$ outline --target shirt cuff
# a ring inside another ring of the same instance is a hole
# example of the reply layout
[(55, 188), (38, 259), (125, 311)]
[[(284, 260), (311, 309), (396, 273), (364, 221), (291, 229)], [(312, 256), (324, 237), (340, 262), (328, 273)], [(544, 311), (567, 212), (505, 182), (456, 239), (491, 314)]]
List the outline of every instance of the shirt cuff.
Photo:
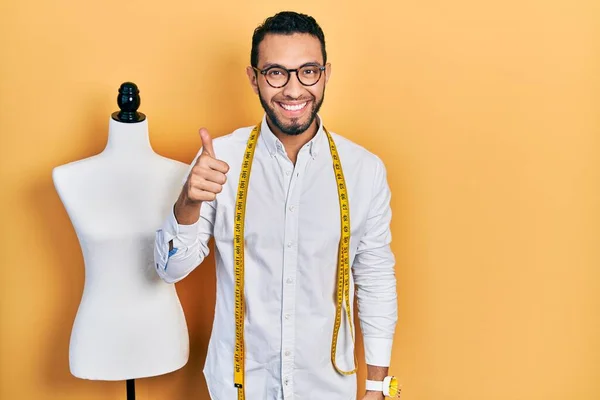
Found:
[(374, 366), (386, 367), (390, 367), (393, 339), (380, 338), (368, 337), (364, 337), (363, 340), (364, 341), (365, 357), (366, 364)]
[(167, 243), (173, 240), (173, 248), (187, 248), (194, 244), (198, 236), (200, 218), (194, 224), (188, 225), (184, 225), (178, 224), (174, 214), (174, 210), (172, 208), (171, 211), (164, 223), (161, 229), (164, 243)]

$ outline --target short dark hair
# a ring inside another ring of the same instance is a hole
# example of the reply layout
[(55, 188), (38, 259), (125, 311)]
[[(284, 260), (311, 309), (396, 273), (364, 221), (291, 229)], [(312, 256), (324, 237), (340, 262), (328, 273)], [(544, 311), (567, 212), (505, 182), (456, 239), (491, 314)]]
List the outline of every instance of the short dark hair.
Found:
[(266, 34), (274, 34), (291, 35), (297, 33), (306, 33), (318, 38), (321, 44), (322, 55), (324, 64), (327, 62), (327, 58), (324, 33), (321, 28), (313, 17), (307, 15), (289, 11), (282, 11), (273, 16), (268, 18), (254, 30), (252, 39), (251, 58), (251, 66), (257, 67), (258, 61), (258, 48)]

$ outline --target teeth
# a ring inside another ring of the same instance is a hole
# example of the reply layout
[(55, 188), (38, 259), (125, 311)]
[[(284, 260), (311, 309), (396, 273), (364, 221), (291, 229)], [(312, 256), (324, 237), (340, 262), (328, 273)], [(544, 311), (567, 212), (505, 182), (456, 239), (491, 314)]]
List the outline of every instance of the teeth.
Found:
[(305, 102), (300, 104), (294, 105), (288, 105), (281, 103), (280, 103), (283, 108), (289, 111), (295, 111), (303, 109), (306, 106), (307, 102)]

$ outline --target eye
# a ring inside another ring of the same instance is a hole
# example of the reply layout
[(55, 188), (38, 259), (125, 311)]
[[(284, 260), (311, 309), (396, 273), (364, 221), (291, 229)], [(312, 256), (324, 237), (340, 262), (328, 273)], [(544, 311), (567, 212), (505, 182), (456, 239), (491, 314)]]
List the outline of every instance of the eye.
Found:
[(302, 72), (303, 74), (308, 76), (318, 74), (319, 70), (317, 67), (313, 66), (304, 67)]
[(268, 70), (267, 74), (269, 77), (276, 78), (281, 77), (285, 75), (285, 71), (279, 68), (273, 68), (269, 70)]

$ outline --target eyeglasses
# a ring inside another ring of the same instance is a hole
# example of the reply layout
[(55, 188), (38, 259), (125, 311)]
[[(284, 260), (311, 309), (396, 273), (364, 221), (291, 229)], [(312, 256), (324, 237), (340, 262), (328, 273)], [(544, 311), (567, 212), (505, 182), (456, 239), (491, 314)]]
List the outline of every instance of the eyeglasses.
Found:
[(295, 72), (299, 82), (305, 86), (313, 86), (319, 81), (323, 72), (326, 68), (325, 66), (321, 66), (317, 64), (307, 64), (295, 69), (287, 69), (281, 66), (275, 65), (262, 70), (255, 67), (252, 68), (264, 76), (269, 85), (274, 88), (280, 88), (285, 86), (289, 81), (292, 72)]

